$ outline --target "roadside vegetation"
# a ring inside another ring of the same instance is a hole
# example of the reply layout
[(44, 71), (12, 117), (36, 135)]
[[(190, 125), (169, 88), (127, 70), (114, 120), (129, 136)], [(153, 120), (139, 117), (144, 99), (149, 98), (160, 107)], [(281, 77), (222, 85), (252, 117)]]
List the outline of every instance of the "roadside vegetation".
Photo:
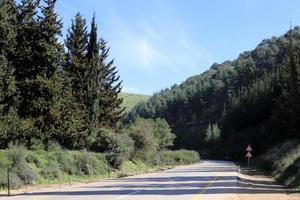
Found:
[(23, 187), (25, 187), (25, 183), (29, 185), (69, 184), (82, 181), (105, 179), (116, 177), (120, 177), (154, 171), (176, 166), (176, 165), (189, 164), (199, 161), (198, 152), (184, 150), (172, 151), (161, 151), (154, 154), (146, 159), (135, 158), (125, 161), (117, 168), (112, 167), (106, 158), (107, 154), (90, 152), (84, 150), (78, 151), (63, 150), (58, 144), (53, 144), (53, 148), (47, 151), (41, 150), (29, 151), (24, 146), (16, 145), (10, 145), (9, 149), (0, 151), (0, 188), (4, 189), (7, 185), (7, 169), (10, 173), (10, 180), (11, 188), (16, 189)]
[(255, 159), (255, 165), (259, 168), (273, 176), (276, 180), (285, 185), (291, 187), (298, 187), (300, 184), (300, 146), (299, 141), (295, 140), (291, 140), (277, 145), (273, 147), (267, 152)]

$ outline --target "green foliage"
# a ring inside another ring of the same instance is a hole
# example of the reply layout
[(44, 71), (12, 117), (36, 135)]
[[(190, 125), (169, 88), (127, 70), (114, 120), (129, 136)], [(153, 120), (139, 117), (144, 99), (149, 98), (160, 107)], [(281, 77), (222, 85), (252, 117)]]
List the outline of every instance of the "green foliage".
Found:
[(171, 131), (171, 129), (165, 119), (159, 118), (158, 118), (154, 120), (153, 128), (154, 134), (154, 136), (157, 141), (158, 145), (158, 149), (164, 149), (168, 147), (173, 146), (173, 142), (176, 137)]
[(132, 156), (134, 149), (133, 142), (131, 138), (125, 134), (119, 134), (115, 133), (110, 130), (106, 129), (100, 129), (96, 137), (96, 140), (94, 145), (94, 149), (98, 151), (106, 152), (106, 157), (111, 166), (115, 168), (119, 168), (121, 166), (122, 162), (128, 159)]
[(72, 149), (90, 149), (95, 136), (99, 129), (104, 126), (120, 133), (121, 129), (120, 123), (124, 115), (123, 108), (121, 108), (122, 99), (119, 95), (121, 88), (121, 82), (117, 70), (112, 61), (107, 61), (109, 50), (105, 41), (98, 38), (96, 21), (93, 17), (90, 34), (87, 31), (86, 20), (78, 13), (69, 28), (65, 43), (66, 48), (60, 43), (62, 24), (55, 10), (57, 0), (23, 0), (17, 3), (12, 0), (2, 0), (0, 4), (0, 130), (0, 142), (1, 148), (6, 148), (9, 142), (18, 142), (33, 150), (48, 148), (52, 140), (57, 141), (61, 146)]
[(58, 142), (54, 141), (49, 141), (47, 145), (47, 150), (51, 152), (58, 152), (62, 150), (62, 148), (60, 144)]
[(209, 123), (206, 131), (206, 136), (205, 140), (208, 142), (215, 142), (219, 140), (220, 136), (220, 130), (218, 126), (218, 124), (213, 124)]
[[(9, 166), (10, 166), (11, 182), (12, 188), (19, 188), (24, 186), (25, 176), (26, 175), (27, 184), (54, 183), (68, 182), (68, 180), (82, 180), (91, 177), (108, 177), (108, 168), (107, 155), (102, 153), (96, 153), (85, 151), (65, 151), (61, 150), (49, 151), (40, 150), (36, 151), (27, 151), (24, 147), (16, 145), (10, 145), (10, 149), (0, 151), (0, 187), (6, 187), (6, 173)], [(181, 151), (164, 151), (160, 152), (161, 161), (159, 166), (153, 166), (154, 160), (150, 161), (146, 163), (138, 159), (127, 160), (122, 163), (117, 170), (117, 172), (120, 176), (136, 174), (153, 171), (158, 168), (162, 169), (166, 166), (181, 164), (189, 164), (192, 162), (196, 162), (200, 159), (198, 153), (191, 151), (179, 150)], [(116, 169), (111, 172), (114, 177)]]
[(0, 144), (2, 148), (6, 148), (9, 141), (15, 141), (16, 139), (15, 134), (18, 130), (18, 117), (16, 112), (17, 96), (15, 77), (13, 76), (14, 70), (13, 66), (11, 61), (15, 48), (16, 26), (15, 28), (16, 19), (15, 6), (13, 1), (8, 0), (0, 1)]
[(150, 119), (149, 120), (140, 118), (138, 118), (134, 123), (130, 124), (130, 126), (126, 130), (128, 134), (134, 141), (135, 152), (135, 156), (139, 158), (144, 160), (148, 160), (156, 151), (158, 147), (158, 144), (156, 139), (155, 141), (154, 130), (153, 132), (154, 121)]
[(177, 150), (175, 151), (163, 151), (159, 152), (160, 158), (160, 160), (163, 165), (175, 165), (186, 164), (190, 164), (195, 163), (200, 161), (199, 155), (198, 153), (194, 151), (182, 150)]
[(77, 171), (78, 171), (80, 175), (92, 175), (94, 173), (95, 161), (92, 155), (92, 153), (88, 152), (84, 150), (85, 151), (81, 151), (79, 154), (75, 154), (74, 157), (75, 163), (74, 163), (77, 168), (76, 172)]
[(99, 44), (100, 50), (100, 54), (102, 78), (100, 90), (100, 95), (99, 104), (101, 112), (99, 115), (99, 120), (102, 126), (107, 128), (111, 128), (119, 132), (119, 126), (123, 119), (125, 115), (125, 108), (122, 107), (123, 100), (120, 95), (122, 88), (121, 84), (120, 77), (117, 73), (118, 73), (116, 66), (114, 66), (114, 60), (107, 61), (109, 54), (109, 50), (111, 50), (107, 47), (107, 43), (104, 39), (100, 39)]
[(134, 122), (129, 125), (126, 129), (127, 134), (132, 138), (134, 142), (135, 156), (145, 161), (149, 160), (150, 162), (155, 155), (157, 151), (173, 145), (173, 142), (176, 136), (172, 133), (168, 123), (164, 119), (158, 118), (154, 120), (150, 119), (137, 118)]
[(11, 175), (11, 181), (12, 179), (11, 187), (13, 188), (17, 188), (24, 184), (25, 179), (27, 183), (31, 183), (36, 179), (36, 175), (32, 170), (28, 164), (26, 160), (27, 154), (28, 156), (27, 151), (25, 147), (21, 145), (17, 145), (9, 144), (9, 148), (6, 152), (6, 157), (9, 163), (9, 167), (3, 170), (5, 171), (9, 170)]

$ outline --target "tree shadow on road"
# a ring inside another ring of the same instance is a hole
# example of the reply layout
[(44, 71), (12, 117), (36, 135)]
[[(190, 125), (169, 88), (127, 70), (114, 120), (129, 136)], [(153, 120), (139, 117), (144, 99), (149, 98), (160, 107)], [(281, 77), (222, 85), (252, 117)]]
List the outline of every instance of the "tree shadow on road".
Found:
[[(255, 182), (245, 179), (240, 179), (236, 176), (219, 176), (218, 178), (210, 176), (172, 176), (174, 177), (144, 178), (125, 178), (119, 181), (122, 183), (104, 186), (88, 186), (78, 187), (72, 191), (39, 192), (27, 194), (24, 195), (37, 196), (62, 196), (66, 195), (71, 196), (85, 196), (104, 195), (115, 196), (131, 194), (132, 195), (163, 195), (167, 196), (176, 195), (191, 195), (199, 193), (205, 189), (205, 194), (271, 194), (286, 193), (286, 189), (283, 187), (272, 182)], [(214, 184), (210, 185), (211, 181)]]

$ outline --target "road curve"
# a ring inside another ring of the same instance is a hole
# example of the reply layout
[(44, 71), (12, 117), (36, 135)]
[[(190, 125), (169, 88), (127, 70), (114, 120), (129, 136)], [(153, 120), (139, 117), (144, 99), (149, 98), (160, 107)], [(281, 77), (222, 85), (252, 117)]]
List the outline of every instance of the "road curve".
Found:
[(261, 183), (253, 184), (239, 178), (236, 165), (231, 162), (221, 161), (207, 161), (188, 166), (178, 167), (173, 169), (160, 172), (141, 175), (88, 184), (68, 188), (54, 189), (51, 191), (42, 191), (19, 195), (12, 197), (4, 197), (0, 199), (21, 200), (108, 200), (167, 200), (195, 200), (218, 199), (241, 199), (238, 195), (243, 194), (249, 195), (256, 194), (272, 194), (283, 193), (284, 191), (280, 186)]

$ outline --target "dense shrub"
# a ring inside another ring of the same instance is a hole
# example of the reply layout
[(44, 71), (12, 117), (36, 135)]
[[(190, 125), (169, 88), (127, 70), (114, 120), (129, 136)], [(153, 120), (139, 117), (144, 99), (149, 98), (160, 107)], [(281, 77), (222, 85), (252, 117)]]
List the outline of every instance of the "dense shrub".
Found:
[(160, 162), (165, 165), (174, 165), (185, 164), (189, 164), (197, 162), (200, 160), (199, 155), (198, 153), (194, 151), (182, 150), (178, 150), (176, 151), (163, 151), (159, 153), (160, 157)]
[(82, 151), (81, 151), (74, 154), (74, 163), (77, 169), (76, 168), (76, 172), (79, 174), (77, 175), (91, 175), (93, 174), (93, 170), (95, 163), (94, 164), (94, 159), (91, 152), (87, 152), (86, 150)]
[(10, 172), (11, 187), (13, 188), (17, 188), (23, 185), (24, 185), (25, 181), (27, 182), (25, 183), (32, 183), (37, 179), (36, 175), (26, 160), (28, 153), (25, 147), (21, 145), (17, 145), (9, 144), (9, 148), (6, 152), (6, 158), (8, 162), (6, 166), (6, 170), (5, 171), (9, 170)]
[(74, 160), (72, 158), (69, 151), (61, 151), (57, 152), (57, 160), (60, 164), (60, 168), (61, 170), (69, 175), (71, 175), (75, 174)]
[(176, 136), (172, 133), (168, 123), (167, 123), (165, 119), (158, 118), (154, 119), (150, 119), (137, 118), (136, 120), (127, 126), (126, 131), (129, 136), (134, 140), (135, 153), (135, 157), (147, 162), (152, 162), (154, 157), (156, 156), (158, 150), (162, 150), (173, 145), (173, 142)]
[(55, 179), (59, 178), (60, 173), (60, 164), (58, 163), (57, 156), (56, 154), (52, 152), (49, 152), (45, 154), (46, 160), (45, 165), (42, 166), (41, 175), (46, 179), (52, 180)]
[(17, 145), (9, 144), (9, 148), (6, 152), (7, 158), (9, 161), (10, 167), (13, 168), (23, 164), (26, 162), (27, 151), (25, 147), (21, 145)]
[(98, 133), (96, 141), (94, 147), (97, 150), (102, 152), (106, 152), (106, 157), (109, 163), (115, 168), (119, 168), (124, 160), (126, 160), (130, 158), (131, 157), (134, 150), (133, 142), (131, 138), (128, 135), (124, 134), (117, 134), (110, 130), (106, 129), (101, 129)]
[(82, 150), (84, 151), (75, 151), (69, 152), (72, 156), (75, 168), (75, 174), (78, 175), (103, 175), (107, 173), (107, 163), (104, 154), (88, 152), (89, 151)]
[(151, 119), (146, 119), (138, 118), (138, 119), (128, 126), (126, 130), (128, 134), (134, 141), (135, 153), (135, 157), (139, 158), (145, 161), (150, 160), (153, 156), (157, 150), (159, 145), (158, 144), (156, 139), (155, 138), (153, 129), (154, 125), (153, 120)]

